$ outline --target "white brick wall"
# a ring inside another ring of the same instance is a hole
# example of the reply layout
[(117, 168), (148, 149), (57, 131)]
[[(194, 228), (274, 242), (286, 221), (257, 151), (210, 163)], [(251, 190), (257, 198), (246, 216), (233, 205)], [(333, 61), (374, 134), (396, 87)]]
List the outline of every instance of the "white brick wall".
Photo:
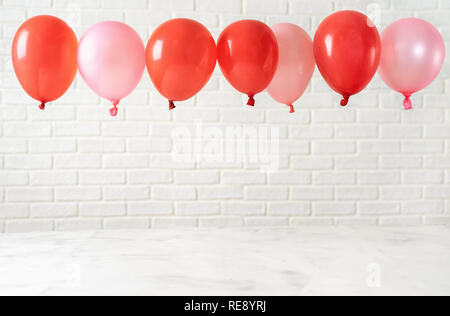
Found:
[[(37, 104), (22, 91), (12, 71), (10, 52), (13, 34), (25, 19), (38, 14), (53, 14), (65, 19), (80, 37), (87, 28), (100, 21), (112, 19), (128, 23), (147, 41), (154, 28), (172, 17), (189, 17), (204, 23), (216, 38), (227, 25), (239, 19), (254, 18), (268, 23), (293, 22), (303, 27), (312, 35), (322, 19), (337, 9), (354, 9), (364, 11), (378, 22), (380, 29), (397, 19), (414, 16), (426, 19), (439, 28), (448, 44), (450, 40), (450, 6), (448, 0), (225, 0), (0, 0), (0, 232), (59, 231), (109, 229), (180, 229), (196, 227), (343, 225), (435, 225), (450, 224), (450, 62), (448, 58), (440, 76), (432, 86), (414, 96), (415, 111), (402, 112), (402, 98), (383, 84), (378, 75), (363, 93), (352, 98), (350, 107), (344, 109), (339, 106), (340, 97), (329, 89), (317, 71), (306, 94), (297, 104), (297, 112), (291, 116), (285, 107), (274, 102), (265, 94), (258, 95), (255, 109), (244, 107), (245, 98), (229, 86), (218, 69), (208, 85), (196, 98), (179, 104), (173, 112), (167, 111), (167, 102), (154, 90), (147, 74), (137, 89), (121, 103), (118, 118), (111, 118), (108, 113), (109, 105), (89, 90), (79, 76), (67, 94), (43, 112), (37, 109)], [(255, 155), (236, 145), (243, 136), (229, 137), (227, 130), (244, 133), (251, 141), (249, 147), (263, 144), (264, 155)], [(274, 130), (275, 136), (269, 146), (267, 141)]]

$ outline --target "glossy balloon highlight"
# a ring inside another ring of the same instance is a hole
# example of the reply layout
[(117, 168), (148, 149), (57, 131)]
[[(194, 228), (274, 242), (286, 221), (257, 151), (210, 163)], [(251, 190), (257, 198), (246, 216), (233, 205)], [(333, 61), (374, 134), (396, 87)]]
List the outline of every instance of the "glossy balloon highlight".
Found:
[(145, 48), (143, 42), (135, 30), (123, 23), (119, 22), (110, 21), (96, 24), (85, 33), (80, 41), (78, 53), (78, 64), (81, 75), (90, 88), (100, 96), (108, 100), (114, 105), (110, 112), (112, 116), (116, 116), (118, 112), (117, 107), (121, 100), (127, 96), (136, 88), (140, 81), (145, 70)]
[(274, 33), (268, 26), (261, 22), (253, 20), (243, 20), (232, 24), (223, 31), (218, 40), (218, 61), (223, 74), (231, 85), (239, 91), (246, 94), (249, 98), (248, 105), (255, 106), (255, 95), (265, 90), (269, 85), (274, 77), (278, 65), (279, 53), (277, 40)]
[(364, 14), (354, 11), (340, 11), (329, 16), (321, 23), (315, 35), (314, 42), (314, 52), (317, 65), (323, 77), (327, 82), (331, 88), (343, 96), (341, 103), (342, 106), (347, 106), (350, 97), (362, 91), (370, 82), (374, 76), (379, 66), (381, 55), (381, 41), (379, 33), (372, 21)]
[(279, 48), (279, 63), (274, 78), (268, 88), (268, 92), (274, 100), (289, 106), (291, 114), (295, 112), (293, 103), (297, 101), (302, 96), (309, 84), (315, 69), (315, 63), (313, 49), (313, 43), (311, 37), (303, 29), (296, 25), (288, 23), (274, 25), (272, 28), (277, 40)]
[(379, 72), (380, 76), (388, 86), (404, 95), (405, 99), (403, 104), (406, 111), (412, 109), (411, 95), (425, 88), (434, 81), (439, 74), (442, 68), (445, 56), (445, 46), (443, 38), (437, 29), (429, 23), (423, 20), (415, 18), (409, 18), (397, 21), (386, 28), (382, 33), (382, 41), (383, 49)]
[(152, 35), (147, 45), (146, 54), (146, 59), (147, 69), (152, 80), (156, 88), (163, 96), (169, 100), (169, 110), (175, 109), (174, 101), (183, 101), (189, 99), (197, 94), (207, 83), (211, 77), (215, 68), (217, 61), (216, 45), (214, 39), (208, 30), (201, 24), (195, 21), (188, 19), (173, 19), (161, 25)]
[(20, 27), (15, 35), (12, 46), (12, 56), (13, 66), (17, 77), (22, 87), (31, 97), (40, 102), (40, 108), (44, 111), (46, 103), (53, 101), (61, 97), (69, 88), (73, 82), (77, 72), (77, 53), (78, 41), (76, 36), (72, 29), (61, 19), (51, 16), (37, 16), (28, 20)]

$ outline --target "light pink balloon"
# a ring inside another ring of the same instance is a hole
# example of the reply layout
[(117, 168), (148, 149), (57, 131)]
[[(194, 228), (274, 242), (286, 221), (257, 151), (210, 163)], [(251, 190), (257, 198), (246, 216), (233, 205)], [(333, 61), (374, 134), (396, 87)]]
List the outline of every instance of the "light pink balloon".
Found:
[(313, 42), (310, 36), (303, 29), (296, 25), (288, 23), (281, 23), (272, 27), (279, 45), (279, 62), (277, 70), (273, 80), (268, 88), (268, 92), (275, 101), (288, 105), (291, 113), (295, 113), (293, 104), (302, 96), (311, 80), (315, 67), (315, 62), (313, 50)]
[(415, 18), (406, 18), (398, 21), (392, 24), (385, 29), (382, 34), (382, 55), (379, 73), (384, 82), (393, 89), (401, 93), (405, 96), (404, 106), (406, 110), (412, 109), (412, 104), (410, 99), (411, 95), (425, 88), (435, 80), (442, 68), (445, 56), (445, 45), (442, 37), (438, 30), (431, 24), (423, 20)]
[(136, 88), (143, 76), (145, 69), (145, 50), (144, 43), (135, 30), (125, 24), (118, 22), (109, 21), (96, 24), (87, 31), (81, 39), (78, 50), (78, 64), (81, 75), (92, 90), (102, 97), (111, 101), (114, 106), (110, 111), (112, 116), (116, 116), (118, 111), (117, 106), (121, 100), (127, 96)]

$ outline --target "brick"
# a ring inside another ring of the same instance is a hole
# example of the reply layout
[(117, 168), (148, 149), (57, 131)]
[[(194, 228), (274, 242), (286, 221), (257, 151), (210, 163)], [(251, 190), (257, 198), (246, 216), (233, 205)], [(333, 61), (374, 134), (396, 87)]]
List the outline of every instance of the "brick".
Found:
[(27, 172), (15, 171), (0, 171), (0, 186), (2, 187), (15, 186), (22, 186), (28, 184), (28, 174)]
[(243, 198), (243, 189), (238, 186), (220, 185), (222, 186), (218, 186), (198, 187), (198, 198), (201, 200), (222, 200), (239, 199)]
[(155, 153), (159, 152), (164, 153), (172, 151), (172, 143), (171, 139), (167, 138), (161, 138), (157, 139), (153, 138), (151, 139), (129, 139), (127, 142), (127, 151), (131, 153)]
[(290, 225), (293, 226), (330, 226), (334, 224), (334, 221), (332, 217), (292, 217), (294, 218), (290, 218)]
[(50, 169), (52, 166), (52, 157), (44, 155), (28, 155), (24, 156), (20, 155), (21, 156), (6, 156), (5, 163), (5, 168), (8, 169), (36, 170), (37, 169)]
[(53, 231), (54, 227), (53, 220), (15, 220), (6, 222), (6, 227), (5, 231), (8, 233), (21, 233), (42, 232), (46, 232)]
[(422, 217), (418, 216), (391, 216), (389, 217), (381, 217), (379, 221), (381, 226), (397, 226), (395, 227), (404, 226), (417, 226), (422, 225)]
[(274, 172), (268, 172), (268, 183), (272, 185), (283, 185), (287, 184), (296, 185), (304, 185), (311, 184), (311, 172), (291, 171), (276, 171)]
[(79, 208), (80, 208), (80, 216), (87, 217), (103, 217), (126, 216), (126, 207), (125, 203), (105, 203), (82, 203)]
[(288, 187), (266, 186), (250, 186), (245, 189), (245, 198), (248, 200), (286, 200), (288, 197)]
[(113, 137), (131, 137), (148, 136), (149, 131), (148, 124), (144, 123), (139, 123), (135, 122), (131, 123), (119, 122), (108, 122), (102, 124), (102, 135), (108, 137), (108, 136)]
[(311, 121), (310, 116), (310, 112), (308, 111), (296, 110), (296, 111), (295, 115), (286, 115), (289, 114), (286, 109), (281, 109), (283, 110), (270, 110), (266, 111), (267, 121), (268, 123), (281, 124), (307, 124)]
[(359, 152), (362, 154), (382, 154), (399, 153), (400, 151), (401, 145), (400, 147), (400, 142), (392, 141), (360, 141), (358, 144)]
[(436, 141), (431, 140), (428, 140), (424, 141), (403, 141), (402, 144), (402, 152), (407, 153), (417, 154), (418, 153), (431, 153), (435, 154), (442, 153), (444, 150), (444, 143), (443, 141), (435, 140)]
[(446, 199), (450, 197), (450, 186), (446, 185), (448, 186), (440, 185), (442, 186), (426, 186), (424, 190), (425, 198), (430, 199)]
[(336, 129), (336, 136), (339, 138), (347, 138), (351, 139), (360, 138), (377, 138), (378, 134), (378, 128), (377, 126), (373, 126), (366, 124), (367, 125), (357, 126), (337, 126)]
[(25, 140), (13, 140), (5, 139), (7, 140), (0, 139), (0, 154), (15, 154), (26, 153), (28, 148), (27, 143)]
[(47, 123), (33, 123), (30, 122), (26, 123), (8, 123), (4, 124), (5, 135), (9, 137), (30, 137), (30, 138), (51, 136), (52, 128), (51, 124)]
[(334, 135), (334, 131), (333, 127), (329, 126), (295, 126), (291, 128), (291, 132), (290, 133), (293, 138), (310, 139), (325, 139), (330, 138)]
[(395, 202), (377, 201), (372, 201), (368, 202), (364, 201), (358, 203), (358, 212), (360, 215), (367, 216), (390, 215), (400, 214), (400, 204)]
[(165, 215), (169, 215), (173, 214), (173, 206), (171, 203), (161, 202), (141, 202), (137, 201), (137, 202), (133, 201), (128, 203), (128, 211), (129, 215), (134, 216), (148, 216)]
[(386, 126), (380, 126), (380, 133), (382, 138), (387, 139), (400, 139), (419, 138), (422, 136), (422, 132), (423, 128), (420, 126), (410, 126), (404, 125), (406, 126), (398, 125), (388, 125)]
[(358, 157), (336, 157), (335, 161), (336, 167), (336, 169), (347, 169), (345, 170), (354, 169), (360, 170), (365, 169), (377, 169), (378, 167), (378, 161), (377, 157), (365, 156), (360, 156)]
[(426, 170), (428, 171), (405, 171), (402, 176), (402, 180), (404, 184), (409, 185), (438, 184), (439, 184), (443, 183), (444, 179), (443, 173), (440, 171)]
[(46, 202), (51, 201), (53, 197), (53, 193), (51, 189), (43, 188), (6, 188), (6, 202)]
[(245, 225), (251, 227), (284, 227), (288, 225), (288, 218), (282, 217), (249, 217), (245, 218)]
[(222, 205), (222, 211), (224, 215), (229, 216), (260, 216), (265, 214), (265, 204), (257, 202), (224, 202)]
[(317, 187), (313, 188), (309, 187), (294, 187), (296, 188), (291, 189), (291, 198), (294, 200), (302, 200), (306, 201), (315, 200), (332, 200), (334, 195), (334, 191), (332, 188), (328, 187)]
[(351, 141), (312, 141), (312, 150), (314, 154), (319, 155), (323, 155), (344, 154), (351, 154), (356, 152), (356, 146), (355, 142)]
[(152, 222), (151, 227), (157, 229), (174, 229), (193, 228), (198, 227), (198, 220), (197, 218), (185, 217), (156, 217), (151, 220), (153, 221)]
[(101, 161), (99, 155), (82, 154), (71, 154), (67, 155), (55, 155), (54, 161), (54, 165), (56, 169), (97, 169), (101, 167)]
[(67, 153), (76, 152), (76, 144), (75, 140), (71, 139), (47, 139), (45, 140), (31, 140), (29, 144), (30, 144), (30, 153)]
[[(201, 0), (197, 0), (197, 10), (201, 12), (220, 12), (223, 14), (237, 14), (241, 13), (241, 6), (242, 0), (233, 0), (221, 1)], [(185, 2), (185, 0), (178, 0), (178, 2)], [(157, 1), (152, 0), (155, 2)], [(193, 1), (190, 2), (193, 3)]]
[[(195, 188), (191, 187), (183, 186), (153, 186), (151, 193), (152, 199), (159, 200), (176, 200), (174, 201), (182, 200), (180, 201), (187, 200), (196, 200), (196, 192)], [(200, 199), (205, 199), (204, 197)]]
[(31, 217), (34, 218), (50, 218), (48, 219), (55, 218), (76, 217), (78, 213), (78, 206), (75, 204), (58, 203), (58, 204), (53, 203), (49, 204), (44, 203), (44, 204), (31, 204)]
[(378, 219), (374, 217), (336, 217), (335, 221), (336, 225), (353, 226), (361, 227), (362, 226), (374, 226), (378, 224)]
[(125, 144), (124, 140), (118, 139), (111, 140), (109, 139), (103, 139), (99, 140), (93, 139), (79, 139), (78, 142), (78, 151), (81, 153), (123, 153), (125, 150)]
[(382, 156), (380, 162), (381, 160), (381, 168), (384, 169), (414, 169), (421, 168), (422, 164), (422, 159), (421, 157), (409, 156)]
[[(160, 184), (171, 183), (173, 179), (171, 170), (148, 170), (142, 169), (144, 170), (136, 170), (128, 171), (127, 175), (128, 183), (131, 184)], [(187, 183), (181, 183), (184, 184), (189, 184)]]
[(350, 123), (355, 121), (355, 112), (351, 111), (344, 110), (340, 109), (342, 110), (316, 110), (312, 112), (312, 121), (315, 123)]
[[(154, 0), (150, 0), (150, 9), (156, 9), (177, 10), (193, 10), (194, 8), (194, 0), (168, 0), (164, 1)], [(207, 0), (199, 3), (199, 8), (207, 2), (209, 3), (212, 2)], [(215, 5), (220, 5), (221, 2), (214, 2)], [(212, 7), (217, 10), (218, 8), (216, 7)], [(234, 1), (230, 0), (229, 2), (233, 2)], [(221, 6), (224, 7), (226, 6)]]
[(249, 185), (266, 184), (266, 176), (264, 173), (256, 171), (226, 171), (222, 173), (221, 178), (223, 184), (245, 184)]
[(291, 167), (295, 169), (305, 170), (332, 169), (333, 165), (333, 159), (330, 157), (292, 157), (291, 160)]
[(64, 137), (73, 136), (100, 136), (100, 124), (97, 122), (82, 123), (76, 122), (63, 122), (61, 123), (55, 123), (55, 132), (56, 136)]
[(104, 200), (109, 201), (118, 201), (139, 200), (145, 200), (149, 198), (150, 190), (148, 186), (132, 186), (128, 185), (126, 186), (112, 186), (104, 187), (103, 196)]
[(1, 204), (0, 207), (0, 219), (10, 219), (27, 218), (29, 215), (29, 209), (28, 205), (24, 204)]
[(34, 171), (30, 173), (30, 184), (36, 186), (46, 186), (67, 185), (76, 185), (78, 177), (76, 171)]
[(339, 186), (341, 187), (336, 188), (336, 199), (339, 200), (374, 200), (378, 198), (378, 189), (374, 187), (364, 187), (360, 186), (356, 187), (345, 187)]
[(107, 155), (103, 155), (103, 167), (109, 169), (124, 169), (131, 168), (135, 169), (140, 168), (147, 168), (149, 163), (149, 159), (148, 155), (138, 154), (109, 154)]
[(220, 203), (196, 202), (190, 202), (188, 203), (177, 203), (175, 207), (175, 214), (181, 216), (201, 216), (218, 215), (220, 212)]
[(394, 184), (401, 184), (401, 176), (399, 172), (395, 171), (383, 171), (376, 171), (360, 172), (358, 175), (358, 183), (365, 185), (373, 185)]
[(410, 200), (421, 199), (423, 195), (422, 192), (422, 188), (420, 187), (408, 187), (394, 186), (392, 187), (382, 187), (380, 190), (380, 195), (382, 200), (400, 200), (398, 201), (406, 200)]
[(211, 216), (207, 217), (200, 217), (199, 220), (199, 227), (202, 228), (216, 228), (235, 227), (239, 227), (243, 226), (243, 219), (240, 217), (220, 216)]
[(215, 171), (189, 171), (179, 170), (175, 172), (175, 183), (178, 184), (188, 185), (203, 184), (219, 184), (219, 172)]
[(267, 215), (270, 216), (307, 216), (311, 214), (311, 207), (309, 203), (301, 202), (269, 202), (268, 205), (268, 210)]
[(445, 207), (443, 201), (407, 201), (402, 203), (402, 207), (403, 213), (410, 215), (425, 215), (440, 214), (444, 213), (444, 209)]
[(55, 227), (56, 231), (94, 231), (101, 230), (102, 228), (102, 221), (99, 219), (59, 219), (55, 221)]
[(245, 0), (244, 3), (244, 12), (248, 14), (265, 14), (270, 11), (272, 14), (286, 14), (288, 10), (288, 0), (279, 0), (275, 2), (270, 0)]
[(450, 225), (450, 216), (425, 216), (424, 221), (425, 224), (428, 225), (434, 225), (434, 226), (438, 225), (442, 225), (446, 226)]
[(128, 218), (106, 218), (103, 225), (105, 230), (141, 230), (148, 229), (150, 225), (150, 221), (148, 219), (144, 218), (132, 218), (126, 217)]
[(97, 187), (56, 187), (55, 190), (55, 199), (58, 201), (71, 201), (75, 202), (80, 201), (97, 201), (101, 199), (102, 195), (101, 189)]
[(79, 174), (79, 181), (81, 185), (100, 185), (105, 184), (103, 185), (112, 184), (125, 184), (125, 173), (121, 171), (112, 171), (102, 170), (96, 171), (81, 171)]
[(147, 0), (128, 0), (125, 2), (121, 0), (103, 0), (102, 3), (102, 7), (106, 9), (145, 9), (147, 6)]
[(356, 174), (352, 172), (332, 172), (324, 171), (326, 172), (321, 171), (314, 174), (313, 179), (313, 183), (319, 185), (351, 185), (356, 183)]

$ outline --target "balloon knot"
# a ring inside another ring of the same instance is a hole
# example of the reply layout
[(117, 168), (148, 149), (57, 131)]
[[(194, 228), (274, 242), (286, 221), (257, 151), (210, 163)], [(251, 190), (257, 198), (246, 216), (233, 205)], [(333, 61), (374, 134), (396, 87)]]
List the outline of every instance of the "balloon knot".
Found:
[(255, 100), (253, 96), (249, 96), (249, 99), (247, 105), (250, 106), (255, 106)]
[(410, 98), (410, 96), (406, 95), (405, 94), (405, 99), (403, 103), (405, 110), (411, 110), (413, 109), (412, 102)]
[(114, 117), (116, 117), (118, 114), (118, 107), (117, 107), (119, 103), (118, 101), (114, 101), (113, 103), (112, 101), (113, 106), (114, 107), (110, 109), (110, 115)]
[(294, 104), (289, 104), (291, 105), (288, 105), (290, 109), (290, 113), (295, 113), (295, 109), (293, 105)]
[(174, 101), (169, 101), (169, 110), (172, 110), (176, 108), (175, 103), (174, 105)]
[(46, 104), (47, 103), (43, 102), (39, 105), (39, 109), (44, 110), (45, 110), (46, 106)]
[(344, 107), (348, 105), (349, 100), (350, 96), (344, 95), (342, 100), (341, 101), (340, 105)]

